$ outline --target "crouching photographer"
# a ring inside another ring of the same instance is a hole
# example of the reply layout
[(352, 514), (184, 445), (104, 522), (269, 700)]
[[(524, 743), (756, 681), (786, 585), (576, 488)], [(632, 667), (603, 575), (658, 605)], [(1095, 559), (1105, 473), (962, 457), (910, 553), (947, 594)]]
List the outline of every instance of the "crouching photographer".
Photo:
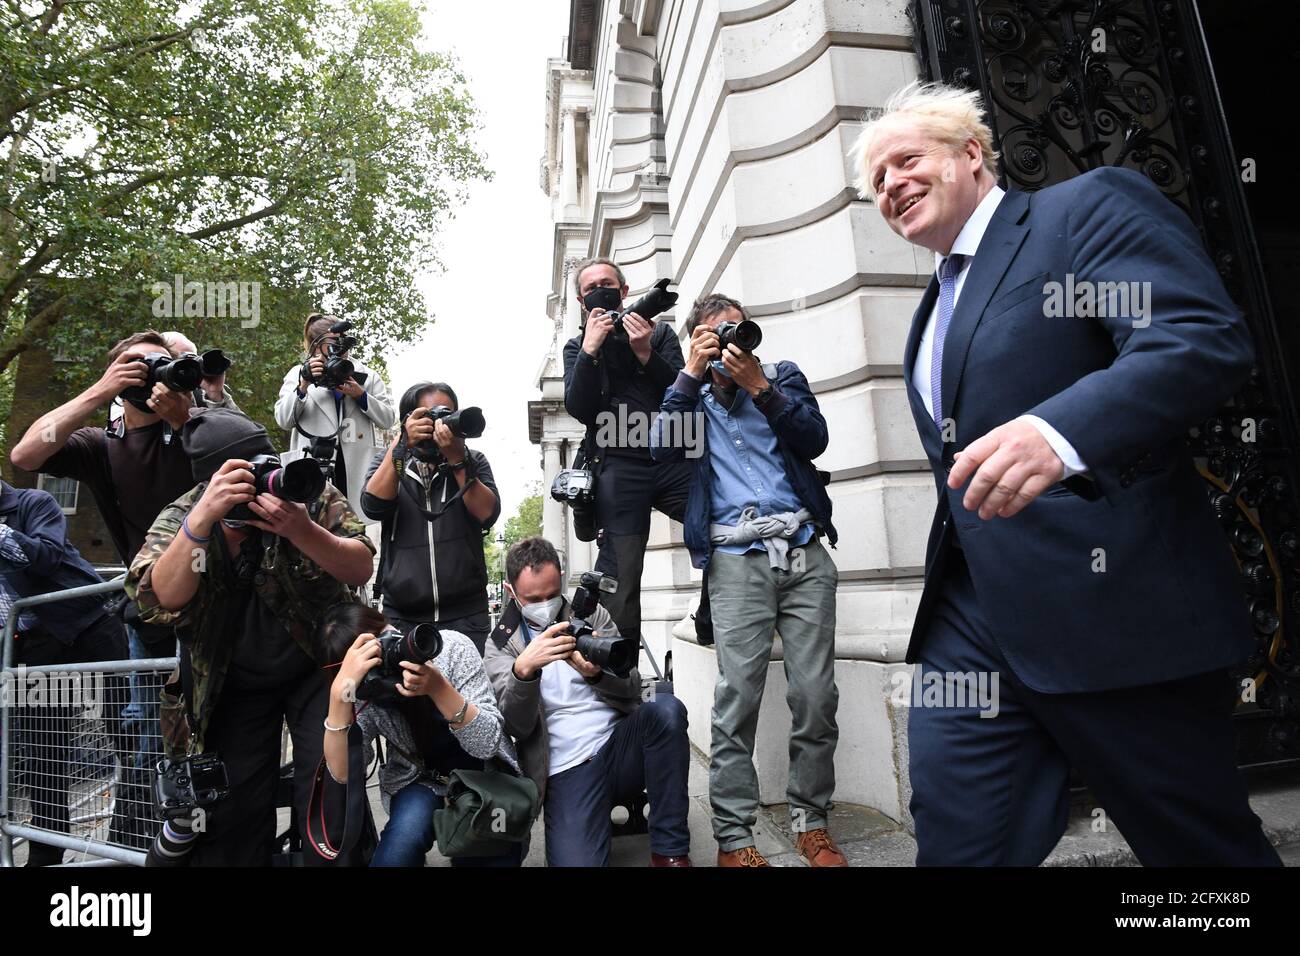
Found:
[(490, 627), (483, 536), (500, 516), (500, 500), (488, 461), (482, 453), (467, 449), (466, 439), (481, 436), (485, 424), (479, 408), (460, 408), (456, 393), (445, 383), (421, 382), (406, 390), (399, 402), (402, 431), (386, 452), (376, 455), (367, 474), (362, 506), (369, 519), (381, 521), (381, 563), (373, 591), (382, 597), (384, 613), (404, 632), (418, 623), (431, 623), (466, 635), (482, 655)]
[[(542, 792), (548, 866), (608, 866), (612, 828), (610, 813), (616, 803), (648, 793), (651, 866), (690, 867), (687, 783), (689, 751), (685, 705), (669, 693), (643, 695), (640, 676), (635, 666), (637, 644), (620, 639), (619, 630), (592, 593), (575, 593), (574, 607), (563, 598), (560, 562), (553, 545), (540, 537), (516, 543), (506, 555), (506, 573), (512, 599), (488, 644), (484, 663), (501, 707), (507, 731), (516, 738), (521, 766)], [(582, 653), (583, 646), (595, 657), (610, 656), (604, 669)], [(573, 620), (581, 609), (585, 620)]]
[[(453, 771), (484, 771), (486, 762), (504, 765), (506, 776), (518, 777), (520, 768), (477, 649), (463, 634), (422, 623), (403, 636), (382, 613), (362, 604), (345, 604), (329, 609), (321, 626), (322, 644), (330, 657), (342, 660), (330, 691), (329, 713), (324, 732), (324, 752), (329, 773), (340, 784), (349, 784), (349, 730), (355, 722), (361, 728), (364, 756), (356, 765), (369, 766), (376, 738), (383, 737), (387, 754), (378, 774), (383, 805), (389, 816), (370, 864), (374, 866), (422, 866), (435, 841), (435, 812), (445, 806)], [(493, 855), (452, 856), (453, 867), (507, 867), (520, 865), (536, 807), (534, 803), (521, 822), (522, 840), (502, 839)], [(364, 778), (352, 782), (364, 789)], [(531, 791), (531, 781), (518, 781)]]
[[(127, 590), (146, 622), (174, 626), (180, 639), (184, 718), (189, 728), (188, 748), (174, 712), (163, 714), (172, 774), (187, 767), (206, 782), (207, 799), (186, 818), (163, 807), (168, 823), (149, 857), (150, 863), (181, 862), (209, 865), (268, 865), (274, 846), (281, 724), (287, 722), (293, 741), (295, 807), (304, 842), (312, 784), (322, 756), (320, 728), (327, 715), (331, 673), (322, 668), (331, 661), (319, 643), (319, 623), (326, 607), (353, 600), (348, 587), (364, 584), (371, 575), (373, 546), (339, 490), (322, 483), (319, 469), (308, 460), (281, 467), (263, 427), (226, 408), (195, 412), (181, 435), (198, 485), (161, 511), (128, 573)], [(178, 759), (184, 751), (207, 758), (208, 767)], [(323, 862), (317, 853), (305, 853), (307, 864)], [(345, 855), (337, 863), (360, 862)]]

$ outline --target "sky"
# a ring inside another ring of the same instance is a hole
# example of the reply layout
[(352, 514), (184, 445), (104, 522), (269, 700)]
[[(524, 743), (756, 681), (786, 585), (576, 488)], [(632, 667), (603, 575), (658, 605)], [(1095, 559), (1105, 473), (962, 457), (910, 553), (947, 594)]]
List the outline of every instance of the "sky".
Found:
[(540, 447), (528, 441), (527, 402), (540, 397), (535, 379), (551, 341), (552, 325), (545, 309), (551, 278), (552, 226), (550, 201), (539, 186), (539, 164), (544, 153), (546, 60), (563, 54), (563, 40), (568, 30), (569, 0), (529, 0), (512, 3), (505, 21), (485, 17), (483, 8), (457, 0), (426, 0), (425, 34), (434, 48), (455, 54), (479, 110), (483, 128), (478, 143), (495, 175), (491, 182), (472, 184), (467, 201), (442, 228), (436, 243), (445, 268), (442, 274), (421, 276), (418, 284), (437, 320), (418, 343), (388, 357), (390, 387), (398, 396), (416, 380), (447, 381), (456, 391), (462, 407), (481, 406), (488, 424), (482, 437), (468, 444), (488, 457), (502, 500), (501, 530), (542, 475)]

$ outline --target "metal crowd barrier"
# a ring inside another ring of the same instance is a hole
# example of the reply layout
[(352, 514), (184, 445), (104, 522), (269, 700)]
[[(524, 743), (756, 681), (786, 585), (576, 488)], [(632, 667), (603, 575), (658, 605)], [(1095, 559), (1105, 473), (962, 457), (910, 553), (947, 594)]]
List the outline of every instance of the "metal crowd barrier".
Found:
[(14, 630), (22, 609), (95, 594), (108, 595), (123, 588), (124, 576), (107, 582), (16, 600), (3, 632), (3, 704), (0, 708), (0, 867), (15, 866), (16, 848), (22, 842), (50, 845), (97, 858), (79, 865), (101, 865), (106, 861), (143, 866), (145, 853), (161, 825), (154, 816), (150, 771), (163, 754), (156, 718), (145, 723), (123, 717), (134, 687), (138, 699), (156, 704), (164, 682), (176, 664), (175, 658), (23, 666), (14, 664)]

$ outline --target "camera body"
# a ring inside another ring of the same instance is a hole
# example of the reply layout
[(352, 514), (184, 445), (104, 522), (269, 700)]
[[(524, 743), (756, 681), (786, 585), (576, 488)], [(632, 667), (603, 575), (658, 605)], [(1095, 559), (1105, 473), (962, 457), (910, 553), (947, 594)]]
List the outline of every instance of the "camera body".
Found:
[(204, 753), (173, 760), (165, 758), (157, 763), (154, 785), (155, 803), (160, 814), (164, 819), (193, 818), (194, 810), (210, 808), (229, 796), (230, 786), (225, 765), (217, 753)]
[(155, 386), (160, 383), (173, 391), (190, 391), (199, 386), (203, 376), (202, 364), (198, 356), (188, 353), (175, 358), (165, 352), (155, 352), (134, 360), (146, 366), (146, 384), (126, 388), (119, 394), (122, 399), (130, 402), (142, 411), (151, 412), (146, 404)]
[(575, 508), (594, 507), (595, 501), (595, 477), (591, 471), (584, 469), (564, 469), (558, 473), (552, 484), (550, 493), (552, 498)]
[[(485, 418), (480, 407), (469, 407), (454, 411), (446, 406), (433, 406), (424, 410), (424, 414), (431, 419), (444, 421), (453, 434), (463, 439), (479, 438), (485, 430)], [(443, 456), (436, 442), (429, 439), (417, 443), (409, 448), (410, 454), (418, 460), (427, 463), (437, 463), (443, 461)], [(421, 409), (416, 409), (410, 414), (414, 415)]]
[(400, 665), (401, 661), (423, 663), (434, 659), (442, 652), (443, 644), (442, 636), (435, 625), (430, 623), (416, 624), (406, 635), (391, 625), (378, 636), (381, 652), (380, 664), (366, 672), (356, 689), (357, 701), (374, 701), (379, 703), (396, 700), (399, 696), (394, 686), (401, 681), (405, 672)]
[[(282, 465), (278, 455), (256, 455), (250, 460), (256, 494), (270, 494), (281, 499), (305, 504), (318, 498), (324, 490), (326, 481), (319, 462), (315, 458), (307, 457)], [(244, 520), (257, 519), (246, 503), (239, 503), (225, 516), (232, 520)]]
[(355, 377), (355, 366), (345, 355), (356, 346), (358, 341), (355, 337), (346, 334), (352, 327), (351, 322), (345, 320), (333, 324), (329, 330), (329, 334), (335, 334), (340, 337), (328, 346), (323, 369), (319, 376), (314, 375), (311, 368), (311, 356), (301, 367), (301, 377), (310, 384), (333, 389), (340, 389), (349, 379)]
[(578, 652), (588, 661), (620, 677), (626, 677), (636, 665), (639, 649), (637, 641), (623, 637), (598, 637), (588, 620), (598, 605), (598, 592), (614, 593), (619, 585), (615, 578), (592, 571), (581, 573), (580, 584), (574, 591), (570, 604), (569, 633), (576, 638)]

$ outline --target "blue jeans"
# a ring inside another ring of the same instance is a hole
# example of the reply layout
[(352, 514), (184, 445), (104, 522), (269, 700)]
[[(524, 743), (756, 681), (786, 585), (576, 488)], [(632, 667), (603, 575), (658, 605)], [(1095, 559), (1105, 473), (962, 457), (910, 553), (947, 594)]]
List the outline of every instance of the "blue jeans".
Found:
[(661, 693), (618, 722), (608, 742), (591, 759), (548, 778), (544, 807), (547, 865), (554, 867), (608, 867), (612, 829), (610, 811), (615, 803), (646, 791), (650, 808), (649, 828), (651, 852), (666, 856), (681, 856), (689, 852), (688, 793), (689, 746), (686, 708), (677, 697)]
[[(389, 818), (380, 836), (378, 845), (371, 861), (371, 867), (419, 867), (424, 865), (427, 853), (432, 849), (435, 839), (432, 813), (443, 806), (444, 799), (422, 783), (411, 783), (390, 797)], [(522, 844), (514, 844), (508, 853), (495, 857), (456, 857), (451, 860), (452, 867), (518, 867), (522, 861)]]
[[(123, 731), (135, 740), (133, 766), (143, 770), (153, 770), (153, 761), (161, 757), (162, 745), (159, 723), (159, 701), (154, 679), (142, 680), (139, 674), (132, 672), (129, 678), (129, 703), (122, 709)], [(173, 656), (177, 653), (175, 641), (167, 648), (147, 645), (131, 625), (123, 624), (127, 636), (129, 660), (142, 660)]]

